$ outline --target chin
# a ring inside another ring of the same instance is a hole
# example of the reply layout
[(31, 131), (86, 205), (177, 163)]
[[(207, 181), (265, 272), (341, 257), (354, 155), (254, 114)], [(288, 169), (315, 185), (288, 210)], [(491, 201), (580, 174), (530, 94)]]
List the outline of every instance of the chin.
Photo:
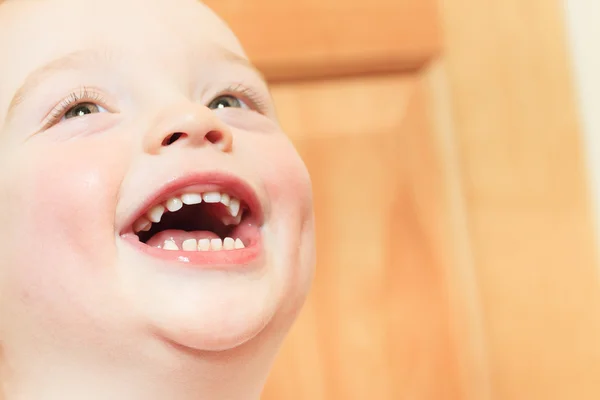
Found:
[(214, 282), (198, 285), (198, 290), (194, 290), (192, 284), (183, 292), (179, 292), (181, 296), (156, 305), (159, 309), (153, 310), (151, 323), (158, 335), (181, 346), (200, 351), (221, 351), (233, 349), (242, 345), (259, 335), (273, 319), (280, 307), (281, 299), (274, 295), (273, 287), (267, 282), (255, 281), (239, 282), (240, 278), (222, 277), (222, 283)]
[(301, 304), (297, 296), (304, 297), (304, 293), (296, 293), (290, 289), (295, 287), (293, 270), (297, 263), (272, 262), (282, 254), (266, 254), (253, 262), (234, 268), (230, 266), (219, 268), (191, 268), (185, 264), (167, 263), (140, 258), (129, 246), (124, 246), (121, 253), (127, 259), (119, 266), (121, 287), (127, 303), (132, 306), (144, 325), (144, 329), (160, 339), (181, 348), (199, 351), (222, 351), (234, 349), (251, 341), (274, 323), (290, 314), (286, 310), (290, 304)]

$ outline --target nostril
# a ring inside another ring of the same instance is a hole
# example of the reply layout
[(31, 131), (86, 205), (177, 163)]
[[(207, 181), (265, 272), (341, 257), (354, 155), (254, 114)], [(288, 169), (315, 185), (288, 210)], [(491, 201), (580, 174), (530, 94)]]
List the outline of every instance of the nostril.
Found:
[(221, 132), (217, 131), (210, 131), (205, 135), (206, 140), (213, 144), (215, 144), (222, 141), (223, 139), (223, 135)]
[(164, 146), (168, 146), (170, 145), (181, 138), (187, 136), (185, 133), (180, 132), (176, 132), (168, 136), (162, 141), (162, 145)]

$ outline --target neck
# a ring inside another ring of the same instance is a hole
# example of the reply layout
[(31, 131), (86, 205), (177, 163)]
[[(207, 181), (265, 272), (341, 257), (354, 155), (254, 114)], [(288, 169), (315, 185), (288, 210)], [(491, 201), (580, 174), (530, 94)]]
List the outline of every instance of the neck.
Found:
[(4, 400), (84, 399), (89, 400), (162, 400), (166, 399), (189, 400), (258, 400), (276, 351), (265, 352), (258, 343), (249, 343), (237, 349), (218, 353), (198, 353), (162, 343), (158, 348), (152, 349), (144, 360), (123, 359), (122, 355), (100, 359), (93, 357), (84, 360), (65, 357), (65, 354), (39, 354), (24, 365), (3, 366), (1, 374), (3, 380)]

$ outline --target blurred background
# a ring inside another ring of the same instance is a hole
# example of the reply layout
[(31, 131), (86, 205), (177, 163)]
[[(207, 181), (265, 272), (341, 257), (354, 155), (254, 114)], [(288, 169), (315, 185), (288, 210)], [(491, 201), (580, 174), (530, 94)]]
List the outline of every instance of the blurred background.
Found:
[(312, 292), (277, 361), (264, 394), (265, 400), (519, 399), (600, 399), (600, 270), (597, 256), (596, 211), (600, 156), (600, 92), (600, 46), (600, 3), (596, 0), (294, 0), (208, 0), (208, 4), (229, 23), (242, 40), (251, 58), (271, 82), (281, 121), (311, 171), (314, 185), (317, 223), (318, 266)]

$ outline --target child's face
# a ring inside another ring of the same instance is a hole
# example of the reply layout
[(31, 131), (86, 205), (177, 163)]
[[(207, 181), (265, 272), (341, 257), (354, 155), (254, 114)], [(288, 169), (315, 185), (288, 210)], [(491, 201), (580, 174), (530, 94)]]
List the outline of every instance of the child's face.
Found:
[[(31, 351), (31, 357), (66, 357), (81, 351), (115, 355), (104, 350), (113, 346), (148, 348), (157, 339), (201, 350), (230, 349), (270, 331), (277, 337), (289, 326), (306, 294), (313, 269), (313, 231), (310, 181), (305, 167), (278, 124), (266, 84), (248, 62), (234, 35), (205, 7), (194, 0), (163, 1), (123, 0), (82, 1), (68, 0), (16, 0), (0, 5), (0, 224), (0, 338), (5, 356), (17, 363)], [(149, 233), (136, 234), (137, 230), (149, 227), (147, 211), (163, 203), (176, 210), (182, 201), (195, 204), (198, 194), (217, 191), (239, 199), (245, 212), (241, 222), (235, 220), (235, 199), (230, 207), (206, 202), (165, 214)], [(210, 241), (211, 250), (205, 252), (206, 240), (231, 237), (221, 251), (219, 239)], [(169, 250), (173, 245), (171, 237), (180, 250)]]

